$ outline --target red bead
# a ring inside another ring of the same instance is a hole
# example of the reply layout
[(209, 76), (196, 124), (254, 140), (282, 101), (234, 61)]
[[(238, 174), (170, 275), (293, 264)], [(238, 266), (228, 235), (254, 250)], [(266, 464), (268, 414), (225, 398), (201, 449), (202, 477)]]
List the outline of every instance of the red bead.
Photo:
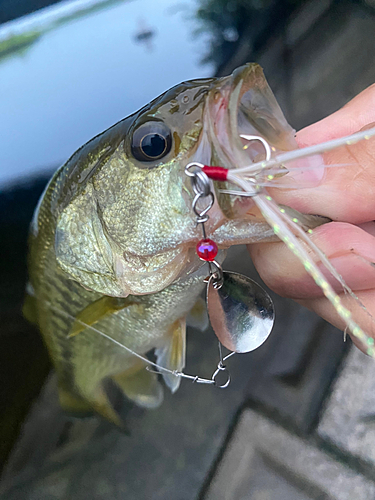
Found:
[(215, 242), (210, 239), (202, 239), (197, 243), (196, 250), (199, 257), (201, 259), (205, 261), (213, 261), (217, 255), (218, 251), (218, 248)]

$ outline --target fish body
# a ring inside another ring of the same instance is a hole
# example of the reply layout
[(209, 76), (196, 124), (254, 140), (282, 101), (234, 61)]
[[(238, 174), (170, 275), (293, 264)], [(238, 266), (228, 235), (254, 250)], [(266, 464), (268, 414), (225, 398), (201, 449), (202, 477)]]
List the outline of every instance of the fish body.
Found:
[[(150, 409), (161, 404), (163, 391), (155, 373), (145, 370), (145, 363), (103, 336), (96, 334), (94, 328), (142, 355), (154, 348), (158, 364), (179, 372), (184, 367), (186, 317), (203, 292), (207, 270), (196, 255), (195, 247), (201, 236), (192, 207), (194, 195), (184, 169), (192, 161), (230, 166), (237, 161), (256, 161), (262, 157), (262, 149), (256, 143), (244, 152), (238, 132), (263, 136), (276, 153), (297, 148), (292, 129), (287, 123), (258, 65), (250, 64), (236, 70), (230, 77), (198, 80), (183, 83), (166, 92), (136, 113), (121, 121), (80, 148), (53, 176), (40, 200), (31, 225), (29, 247), (30, 304), (34, 307), (33, 319), (39, 326), (57, 372), (61, 405), (66, 409), (81, 412), (92, 409), (111, 421), (121, 424), (107, 397), (104, 380), (112, 379), (132, 401)], [(222, 183), (215, 183), (217, 197), (206, 226), (208, 234), (219, 246), (219, 260), (224, 258), (226, 248), (234, 244), (274, 240), (274, 232), (262, 219), (250, 214), (253, 204), (251, 200), (219, 193)], [(163, 374), (166, 384), (174, 392), (181, 379), (170, 374)]]

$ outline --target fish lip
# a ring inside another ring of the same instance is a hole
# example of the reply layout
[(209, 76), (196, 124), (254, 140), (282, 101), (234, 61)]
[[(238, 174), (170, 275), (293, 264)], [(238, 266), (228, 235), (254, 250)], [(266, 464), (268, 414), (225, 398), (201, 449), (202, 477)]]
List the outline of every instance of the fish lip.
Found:
[[(244, 144), (241, 139), (238, 129), (238, 118), (241, 99), (246, 90), (254, 78), (254, 69), (264, 75), (259, 65), (252, 64), (239, 67), (229, 76), (219, 79), (208, 94), (204, 117), (204, 126), (208, 131), (208, 136), (212, 146), (211, 164), (223, 166), (228, 169), (234, 169), (249, 164), (250, 160), (248, 155), (243, 149)], [(240, 198), (223, 194), (216, 190), (215, 202), (223, 216), (228, 219), (242, 217), (253, 205), (252, 198)], [(215, 190), (219, 187), (215, 182)]]
[(208, 95), (208, 102), (205, 110), (204, 123), (208, 130), (209, 137), (213, 146), (213, 150), (222, 166), (228, 169), (236, 168), (238, 164), (249, 160), (243, 153), (242, 145), (238, 130), (238, 117), (241, 99), (242, 96), (249, 85), (253, 71), (249, 71), (254, 65), (246, 65), (236, 69), (230, 76), (220, 78), (210, 91)]
[(205, 123), (209, 130), (209, 135), (222, 165), (227, 168), (234, 168), (264, 159), (264, 147), (257, 141), (253, 141), (251, 145), (246, 152), (243, 150), (244, 142), (239, 135), (245, 133), (262, 137), (272, 146), (274, 151), (296, 149), (298, 146), (294, 136), (295, 131), (288, 124), (266, 80), (262, 69), (258, 64), (249, 63), (234, 70), (232, 74), (219, 80), (210, 91), (208, 97), (208, 104), (205, 111)]
[[(294, 136), (294, 131), (287, 122), (279, 105), (265, 78), (262, 68), (257, 64), (247, 64), (235, 70), (230, 76), (219, 79), (208, 93), (207, 102), (204, 115), (204, 125), (207, 129), (207, 133), (212, 145), (211, 165), (219, 165), (228, 169), (234, 169), (248, 166), (254, 163), (265, 161), (266, 155), (265, 148), (261, 141), (254, 140), (250, 141), (241, 138), (241, 133), (263, 138), (270, 145), (273, 156), (279, 152), (299, 148)], [(232, 219), (241, 217), (251, 209), (253, 201), (250, 197), (246, 198), (220, 193), (220, 183), (214, 183), (219, 207), (227, 218)], [(232, 189), (227, 183), (226, 189)]]

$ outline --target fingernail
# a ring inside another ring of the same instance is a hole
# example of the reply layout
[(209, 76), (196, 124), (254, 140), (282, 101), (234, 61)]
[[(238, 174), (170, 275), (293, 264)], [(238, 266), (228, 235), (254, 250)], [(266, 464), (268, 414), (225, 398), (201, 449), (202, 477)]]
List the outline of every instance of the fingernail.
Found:
[(288, 163), (287, 167), (289, 171), (288, 177), (294, 181), (300, 189), (315, 187), (319, 185), (323, 179), (325, 172), (325, 165), (322, 155), (315, 155), (309, 157), (300, 159), (293, 162)]

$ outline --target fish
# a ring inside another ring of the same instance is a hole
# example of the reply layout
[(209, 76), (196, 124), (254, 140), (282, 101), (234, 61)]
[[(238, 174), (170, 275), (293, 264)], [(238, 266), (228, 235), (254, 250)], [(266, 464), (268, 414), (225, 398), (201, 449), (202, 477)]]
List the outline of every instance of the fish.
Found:
[[(201, 235), (192, 206), (194, 193), (184, 168), (189, 164), (219, 165), (231, 170), (238, 164), (262, 164), (264, 152), (259, 141), (248, 142), (245, 147), (241, 136), (251, 135), (263, 138), (271, 148), (274, 158), (298, 149), (294, 130), (287, 122), (258, 64), (250, 63), (237, 69), (227, 77), (190, 80), (175, 86), (138, 111), (117, 123), (82, 146), (51, 178), (37, 206), (30, 226), (28, 267), (29, 281), (24, 309), (25, 316), (38, 325), (56, 370), (60, 404), (64, 410), (80, 415), (92, 411), (121, 427), (123, 422), (108, 396), (106, 381), (111, 380), (127, 399), (144, 408), (156, 408), (162, 403), (164, 390), (157, 373), (147, 369), (147, 353), (153, 352), (166, 386), (174, 393), (179, 387), (186, 354), (186, 325), (189, 319), (204, 330), (208, 323), (201, 296), (206, 286), (207, 267), (194, 250)], [(219, 245), (218, 262), (224, 261), (227, 249), (233, 245), (276, 241), (275, 229), (256, 208), (253, 197), (230, 194), (227, 182), (214, 181), (215, 201), (206, 224), (207, 235)], [(284, 206), (286, 216), (297, 221), (302, 233), (328, 221), (318, 215), (304, 215)], [(275, 177), (283, 178), (288, 170), (280, 160)]]

